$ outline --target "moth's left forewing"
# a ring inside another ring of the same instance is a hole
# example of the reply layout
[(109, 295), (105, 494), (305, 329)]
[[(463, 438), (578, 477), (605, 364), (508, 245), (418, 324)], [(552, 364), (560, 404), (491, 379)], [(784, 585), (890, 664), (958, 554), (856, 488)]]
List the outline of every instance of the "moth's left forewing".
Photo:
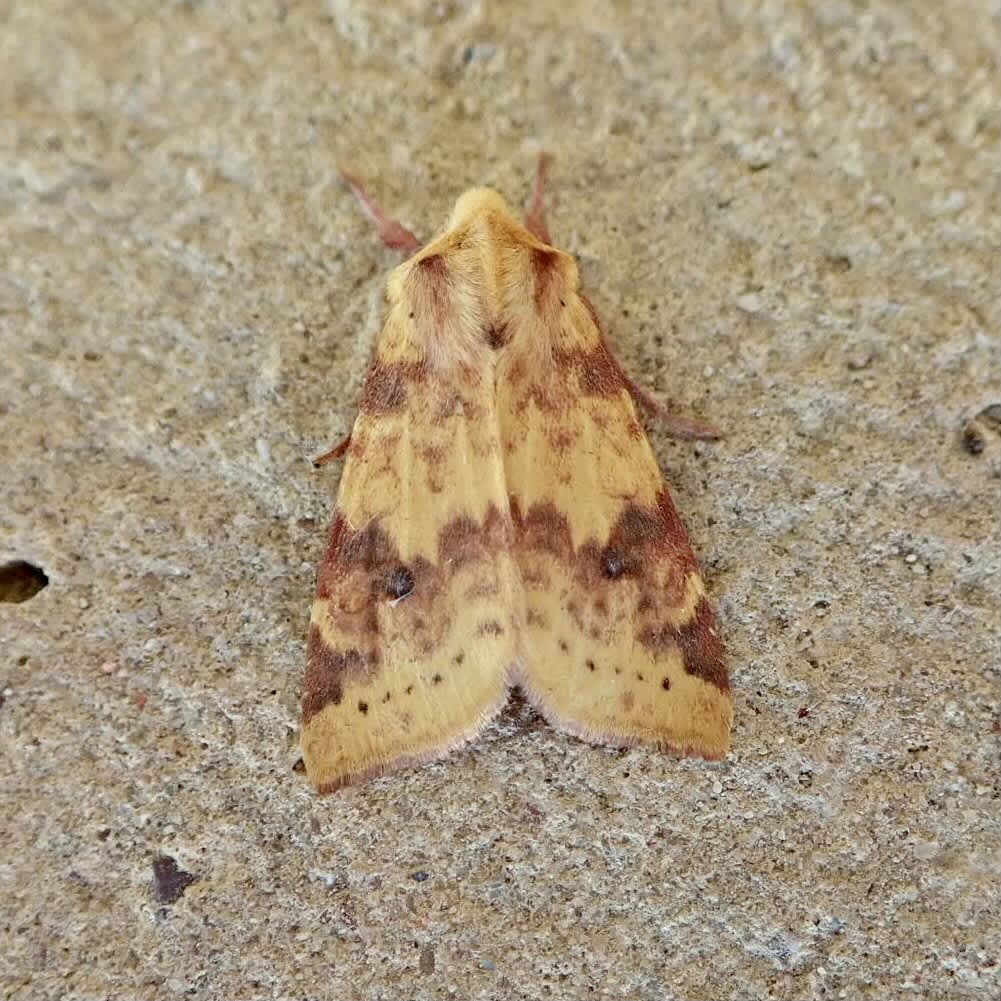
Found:
[(526, 653), (523, 682), (529, 697), (552, 723), (588, 739), (613, 744), (648, 742), (686, 754), (721, 757), (728, 749), (732, 707), (719, 632), (694, 555), (637, 415), (623, 372), (608, 352), (589, 303), (579, 294), (573, 261), (551, 249), (527, 245), (507, 273), (509, 342), (498, 379), (497, 402), (505, 472), (515, 536), (514, 549), (526, 594)]
[(443, 755), (478, 734), (506, 699), (510, 667), (519, 659), (522, 606), (518, 576), (510, 553), (511, 533), (495, 409), (489, 349), (477, 339), (483, 322), (483, 304), (466, 259), (447, 242), (429, 247), (391, 277), (389, 313), (366, 382), (345, 463), (329, 545), (320, 568), (311, 618), (303, 709), (302, 748), (309, 778), (325, 792)]

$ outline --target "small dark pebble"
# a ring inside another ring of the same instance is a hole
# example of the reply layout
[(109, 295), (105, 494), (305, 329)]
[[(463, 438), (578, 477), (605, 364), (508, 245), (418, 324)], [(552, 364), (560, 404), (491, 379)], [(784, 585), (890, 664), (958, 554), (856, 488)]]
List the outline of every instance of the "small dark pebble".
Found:
[(160, 855), (153, 858), (152, 862), (154, 878), (154, 889), (157, 902), (171, 904), (177, 901), (191, 884), (198, 880), (198, 876), (187, 872), (179, 868), (176, 861), (172, 857), (165, 855)]
[(977, 455), (984, 451), (986, 443), (985, 439), (979, 428), (972, 423), (964, 429), (963, 436), (963, 444), (966, 450), (972, 455)]
[(966, 425), (963, 430), (962, 437), (964, 447), (971, 455), (978, 455), (983, 452), (987, 444), (987, 435), (989, 431), (1001, 435), (1001, 404), (996, 403), (986, 406), (975, 415)]
[(423, 882), (429, 879), (430, 875), (428, 872), (421, 870), (411, 873), (411, 879), (417, 882)]

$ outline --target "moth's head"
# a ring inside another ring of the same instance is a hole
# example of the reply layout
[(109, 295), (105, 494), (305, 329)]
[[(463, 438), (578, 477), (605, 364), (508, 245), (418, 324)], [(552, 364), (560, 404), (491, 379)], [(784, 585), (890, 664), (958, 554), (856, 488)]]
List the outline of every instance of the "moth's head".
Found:
[(471, 222), (478, 216), (487, 214), (498, 215), (505, 217), (513, 222), (517, 223), (505, 201), (497, 192), (486, 188), (473, 188), (462, 194), (456, 202), (448, 224), (449, 229), (461, 228)]

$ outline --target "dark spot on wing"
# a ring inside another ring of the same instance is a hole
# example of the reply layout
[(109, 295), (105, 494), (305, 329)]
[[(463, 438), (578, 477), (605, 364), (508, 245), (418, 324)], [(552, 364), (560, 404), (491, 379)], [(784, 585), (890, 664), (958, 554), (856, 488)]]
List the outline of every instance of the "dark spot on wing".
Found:
[(386, 584), (386, 592), (392, 599), (401, 599), (411, 594), (415, 587), (415, 580), (412, 572), (406, 565), (400, 565), (393, 569)]
[(509, 339), (510, 335), (506, 324), (502, 323), (500, 324), (491, 324), (487, 329), (484, 336), (485, 341), (492, 349), (496, 350), (504, 346)]
[(602, 556), (602, 572), (605, 577), (611, 579), (615, 579), (621, 576), (625, 571), (625, 564), (622, 558), (618, 552), (612, 549), (606, 549)]

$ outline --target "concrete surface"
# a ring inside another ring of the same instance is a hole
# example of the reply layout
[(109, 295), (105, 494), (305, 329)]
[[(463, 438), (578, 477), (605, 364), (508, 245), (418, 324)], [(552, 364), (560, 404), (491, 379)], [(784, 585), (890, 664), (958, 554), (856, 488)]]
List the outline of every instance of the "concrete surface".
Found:
[[(26, 602), (0, 604), (0, 993), (6, 998), (993, 998), (999, 988), (998, 499), (1001, 437), (983, 408), (998, 402), (998, 17), (986, 3), (886, 2), (395, 2), (117, 3), (8, 0), (0, 5), (0, 492), (0, 559), (38, 565), (50, 584)], [(383, 277), (393, 261), (334, 177), (335, 161), (352, 166), (408, 225), (430, 234), (466, 185), (488, 183), (521, 202), (539, 148), (553, 151), (551, 226), (558, 242), (576, 254), (617, 354), (643, 385), (728, 429), (716, 447), (653, 438), (721, 609), (737, 699), (733, 754), (720, 765), (596, 749), (557, 735), (516, 704), (476, 747), (443, 763), (320, 800), (296, 768), (297, 711), (309, 601), (339, 471), (313, 472), (308, 460), (346, 431), (379, 320)]]

